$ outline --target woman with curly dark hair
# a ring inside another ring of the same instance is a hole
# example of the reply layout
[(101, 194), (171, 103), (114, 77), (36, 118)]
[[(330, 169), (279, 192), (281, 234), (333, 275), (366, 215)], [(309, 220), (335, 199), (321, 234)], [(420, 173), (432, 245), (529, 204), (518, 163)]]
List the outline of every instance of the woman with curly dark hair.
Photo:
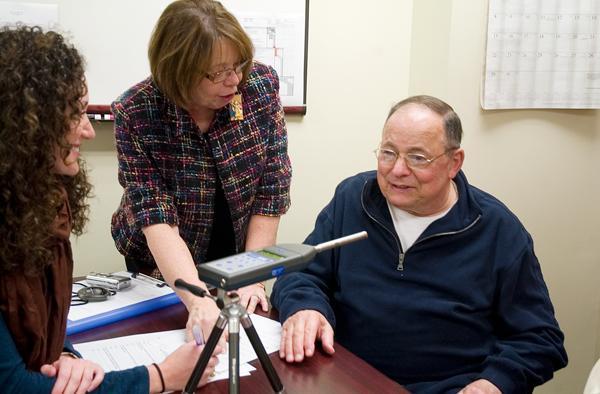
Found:
[[(95, 132), (87, 117), (86, 110), (88, 97), (83, 62), (76, 49), (55, 32), (43, 32), (40, 28), (19, 27), (0, 29), (0, 347), (0, 386), (3, 392), (51, 392), (82, 393), (86, 391), (143, 393), (182, 389), (194, 366), (188, 361), (197, 359), (202, 348), (191, 342), (183, 345), (161, 363), (105, 374), (96, 363), (80, 359), (66, 337), (66, 323), (71, 297), (73, 265), (69, 234), (81, 234), (87, 219), (87, 199), (91, 189), (79, 150), (82, 141), (95, 138)], [(217, 363), (214, 356), (200, 382), (204, 384)]]

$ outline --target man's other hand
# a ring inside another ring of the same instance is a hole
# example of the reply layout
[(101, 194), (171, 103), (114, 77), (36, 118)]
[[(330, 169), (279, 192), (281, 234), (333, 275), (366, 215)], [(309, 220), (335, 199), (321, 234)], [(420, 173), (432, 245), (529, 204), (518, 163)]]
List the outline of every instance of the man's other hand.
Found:
[(313, 356), (315, 349), (315, 343), (318, 339), (321, 342), (323, 350), (328, 354), (333, 354), (335, 351), (333, 345), (333, 328), (322, 314), (313, 310), (301, 310), (289, 317), (284, 323), (282, 327), (281, 342), (279, 354), (280, 358), (284, 358), (288, 362), (302, 362), (304, 358)]

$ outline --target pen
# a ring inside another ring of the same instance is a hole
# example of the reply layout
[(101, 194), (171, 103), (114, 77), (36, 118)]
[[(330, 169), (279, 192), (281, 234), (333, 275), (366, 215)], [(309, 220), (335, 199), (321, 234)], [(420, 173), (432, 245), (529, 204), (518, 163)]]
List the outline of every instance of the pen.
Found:
[(139, 272), (137, 273), (132, 273), (131, 277), (134, 278), (148, 282), (150, 282), (158, 287), (163, 287), (167, 285), (165, 282)]
[(199, 346), (204, 344), (204, 341), (201, 329), (200, 328), (198, 325), (194, 325), (192, 328), (192, 330), (193, 336), (197, 345)]
[[(203, 337), (202, 332), (199, 326), (197, 325), (193, 325), (192, 330), (195, 342), (196, 342), (197, 346), (200, 346), (205, 344)], [(213, 371), (210, 376), (214, 377), (216, 373), (217, 372)]]

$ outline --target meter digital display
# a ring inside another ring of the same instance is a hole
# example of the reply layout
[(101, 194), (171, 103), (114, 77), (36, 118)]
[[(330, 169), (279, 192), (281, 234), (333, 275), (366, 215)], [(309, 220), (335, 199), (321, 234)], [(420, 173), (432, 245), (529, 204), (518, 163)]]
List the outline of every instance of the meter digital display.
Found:
[(257, 252), (257, 253), (273, 260), (278, 260), (283, 258), (285, 257), (266, 250), (261, 250)]

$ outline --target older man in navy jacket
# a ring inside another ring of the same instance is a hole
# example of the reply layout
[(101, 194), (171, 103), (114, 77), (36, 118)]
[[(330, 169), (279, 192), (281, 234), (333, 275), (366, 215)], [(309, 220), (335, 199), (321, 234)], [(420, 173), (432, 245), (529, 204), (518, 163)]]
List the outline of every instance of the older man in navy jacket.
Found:
[(290, 362), (299, 362), (315, 353), (315, 341), (320, 341), (325, 352), (334, 354), (334, 327), (337, 341), (390, 377), (417, 393), (526, 393), (553, 377), (553, 372), (568, 364), (563, 340), (534, 249), (531, 237), (515, 215), (497, 199), (469, 184), (461, 169), (465, 153), (460, 147), (462, 132), (460, 119), (451, 107), (442, 101), (431, 96), (415, 96), (402, 101), (393, 107), (384, 126), (381, 143), (376, 151), (378, 170), (359, 174), (345, 180), (338, 186), (332, 200), (321, 212), (306, 243), (315, 244), (363, 230), (368, 231), (369, 239), (318, 254), (305, 271), (282, 276), (275, 284), (271, 298), (283, 324), (280, 356)]

